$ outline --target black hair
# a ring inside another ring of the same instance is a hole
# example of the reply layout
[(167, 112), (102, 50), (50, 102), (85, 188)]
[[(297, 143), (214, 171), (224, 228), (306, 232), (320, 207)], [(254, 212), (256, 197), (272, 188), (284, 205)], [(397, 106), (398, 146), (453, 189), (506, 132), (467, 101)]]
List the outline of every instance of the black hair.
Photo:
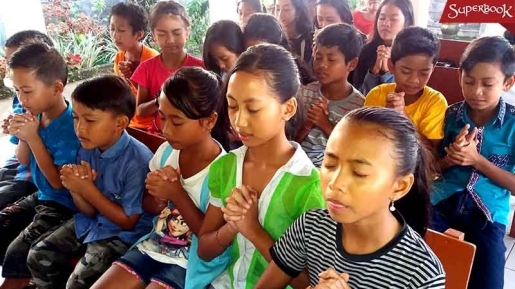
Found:
[[(248, 40), (252, 39), (259, 40), (264, 42), (281, 46), (290, 52), (291, 52), (291, 47), (279, 21), (272, 14), (256, 13), (251, 16), (243, 30), (243, 34), (244, 40)], [(308, 66), (308, 65), (298, 58), (294, 58), (296, 64), (298, 69), (302, 84), (307, 84), (316, 80), (312, 75)]]
[(460, 69), (467, 73), (473, 70), (474, 66), (480, 63), (498, 63), (501, 67), (502, 72), (505, 76), (505, 80), (514, 75), (515, 71), (515, 51), (512, 45), (505, 38), (498, 36), (493, 36), (489, 37), (484, 37), (473, 40), (467, 47), (463, 53), (460, 63)]
[(43, 43), (53, 48), (54, 44), (50, 37), (43, 33), (39, 31), (33, 30), (25, 30), (16, 33), (7, 39), (4, 46), (8, 48), (19, 47), (26, 44), (37, 43)]
[(221, 93), (221, 80), (216, 74), (198, 67), (182, 67), (163, 84), (162, 90), (172, 105), (184, 113), (190, 119), (196, 120), (210, 116), (215, 112), (219, 115), (211, 135), (222, 145), (225, 150), (230, 150), (230, 145), (229, 134), (231, 128), (227, 110), (227, 99)]
[(239, 12), (239, 5), (242, 3), (246, 3), (250, 5), (256, 12), (257, 13), (266, 13), (267, 11), (267, 10), (264, 4), (259, 0), (241, 0), (237, 2), (237, 12)]
[(414, 16), (414, 12), (413, 5), (411, 0), (384, 0), (380, 5), (377, 12), (375, 17), (372, 37), (372, 41), (376, 47), (384, 43), (379, 34), (378, 27), (377, 28), (380, 15), (380, 12), (384, 6), (388, 4), (392, 4), (400, 9), (405, 19), (405, 27), (409, 27), (415, 24)]
[(283, 46), (286, 50), (291, 51), (291, 47), (279, 21), (273, 15), (264, 13), (255, 13), (249, 17), (248, 21), (246, 25), (243, 30), (243, 36), (245, 41), (252, 39), (258, 40), (269, 43)]
[(28, 69), (34, 72), (37, 79), (50, 86), (56, 81), (61, 81), (63, 85), (66, 85), (68, 76), (66, 63), (64, 59), (55, 48), (53, 48), (43, 43), (35, 43), (31, 44), (27, 44), (20, 47), (11, 57), (8, 63), (9, 69), (14, 69), (21, 68)]
[(440, 48), (440, 39), (432, 32), (425, 28), (413, 26), (404, 29), (397, 34), (393, 42), (391, 50), (391, 61), (394, 63), (404, 57), (420, 54), (426, 55), (432, 59), (433, 64), (436, 64), (439, 56)]
[(72, 93), (71, 98), (91, 109), (96, 109), (113, 113), (114, 116), (125, 115), (130, 120), (134, 117), (135, 113), (136, 105), (135, 99), (131, 89), (127, 81), (115, 75), (105, 75), (86, 80), (78, 85)]
[(428, 227), (430, 218), (430, 205), (429, 198), (432, 188), (434, 162), (430, 153), (420, 139), (416, 129), (409, 118), (390, 108), (376, 107), (364, 107), (352, 111), (345, 115), (343, 120), (353, 123), (368, 123), (378, 126), (377, 132), (384, 136), (392, 142), (394, 149), (392, 156), (397, 161), (396, 172), (397, 176), (404, 176), (410, 174), (414, 174), (415, 181), (413, 185), (405, 196), (400, 199), (395, 201), (395, 208), (399, 211), (406, 221), (409, 226), (423, 237)]
[(296, 13), (295, 24), (296, 32), (300, 35), (306, 35), (312, 32), (312, 20), (308, 10), (307, 4), (305, 0), (290, 0), (292, 5), (294, 8)]
[(212, 56), (210, 52), (211, 48), (215, 45), (219, 45), (225, 47), (230, 52), (239, 56), (245, 49), (243, 34), (240, 27), (236, 22), (229, 20), (221, 20), (214, 23), (208, 28), (204, 42), (203, 57), (204, 62), (207, 69), (221, 75), (221, 71), (216, 61)]
[(515, 35), (513, 34), (508, 30), (507, 30), (503, 33), (503, 37), (508, 40), (511, 45), (515, 45)]
[(184, 6), (177, 2), (171, 0), (167, 1), (160, 1), (155, 4), (151, 9), (149, 18), (150, 20), (150, 27), (152, 31), (157, 24), (157, 23), (162, 16), (172, 14), (170, 15), (180, 16), (186, 27), (187, 28), (191, 27), (189, 18), (186, 10)]
[[(327, 5), (333, 7), (337, 12), (340, 17), (341, 21), (347, 24), (353, 24), (353, 18), (351, 9), (348, 1), (346, 0), (318, 0), (316, 4), (316, 6), (323, 5)], [(318, 21), (315, 14), (315, 16), (314, 23), (316, 28), (320, 28)]]
[(148, 25), (148, 15), (146, 10), (141, 6), (137, 4), (120, 2), (115, 5), (111, 8), (110, 16), (118, 16), (123, 18), (127, 20), (132, 29), (134, 34), (141, 31), (146, 32)]
[[(250, 73), (256, 75), (263, 75), (270, 90), (277, 94), (279, 103), (284, 103), (293, 98), (297, 98), (297, 93), (300, 86), (299, 72), (296, 64), (290, 52), (278, 45), (265, 43), (253, 46), (240, 55), (235, 66), (229, 74), (227, 80), (235, 73), (240, 71)], [(285, 132), (288, 139), (293, 139), (302, 124), (303, 112), (301, 102), (297, 100), (297, 112), (286, 124)], [(229, 81), (226, 81), (224, 95), (226, 95)]]
[(316, 40), (316, 44), (321, 46), (328, 47), (332, 47), (336, 46), (340, 52), (344, 55), (346, 63), (358, 57), (361, 51), (363, 45), (363, 41), (362, 34), (352, 25), (341, 23), (337, 24), (332, 24), (325, 27), (317, 34)]

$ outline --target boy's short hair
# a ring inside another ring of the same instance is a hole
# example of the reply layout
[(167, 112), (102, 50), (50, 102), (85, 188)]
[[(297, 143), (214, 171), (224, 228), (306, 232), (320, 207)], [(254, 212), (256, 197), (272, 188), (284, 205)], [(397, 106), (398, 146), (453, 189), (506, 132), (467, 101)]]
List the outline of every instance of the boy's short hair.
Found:
[(15, 69), (22, 68), (34, 71), (36, 79), (40, 80), (48, 86), (52, 85), (55, 81), (61, 81), (63, 85), (66, 85), (68, 76), (66, 63), (64, 59), (57, 50), (43, 43), (35, 43), (21, 46), (11, 57), (8, 63), (9, 69)]
[(339, 51), (343, 54), (345, 58), (345, 62), (347, 63), (353, 59), (358, 57), (360, 53), (363, 46), (363, 41), (362, 34), (352, 25), (347, 24), (343, 23), (337, 24), (332, 24), (325, 27), (317, 34), (316, 40), (316, 44), (320, 46), (331, 47), (337, 46)]
[(71, 95), (72, 99), (84, 105), (89, 108), (112, 112), (116, 116), (123, 115), (127, 116), (130, 120), (134, 117), (136, 106), (135, 98), (127, 81), (115, 75), (106, 75), (93, 78), (85, 81), (78, 85)]
[(18, 47), (28, 44), (39, 43), (43, 43), (53, 48), (54, 44), (50, 37), (43, 33), (39, 31), (33, 30), (23, 30), (25, 31), (18, 32), (13, 35), (7, 39), (4, 46), (9, 48)]
[(141, 6), (136, 4), (120, 2), (112, 7), (111, 11), (110, 16), (119, 16), (127, 20), (132, 28), (134, 33), (141, 31), (146, 32), (148, 25), (148, 15), (145, 9)]
[(501, 67), (502, 72), (506, 75), (506, 79), (515, 74), (515, 49), (510, 45), (509, 41), (499, 36), (492, 36), (490, 37), (484, 37), (476, 39), (469, 44), (462, 55), (460, 63), (460, 69), (468, 73), (479, 63), (498, 63)]
[(433, 64), (436, 64), (440, 51), (440, 41), (434, 33), (427, 29), (420, 27), (408, 27), (399, 32), (395, 38), (391, 50), (391, 60), (394, 64), (402, 58), (413, 55), (422, 54), (426, 55), (432, 59)]

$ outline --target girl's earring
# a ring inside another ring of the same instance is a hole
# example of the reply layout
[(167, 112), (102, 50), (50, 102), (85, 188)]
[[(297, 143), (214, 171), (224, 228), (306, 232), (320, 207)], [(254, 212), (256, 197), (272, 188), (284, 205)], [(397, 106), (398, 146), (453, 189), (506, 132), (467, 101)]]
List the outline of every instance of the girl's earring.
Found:
[(392, 199), (390, 205), (389, 210), (392, 212), (394, 212), (396, 209), (394, 205), (394, 201)]

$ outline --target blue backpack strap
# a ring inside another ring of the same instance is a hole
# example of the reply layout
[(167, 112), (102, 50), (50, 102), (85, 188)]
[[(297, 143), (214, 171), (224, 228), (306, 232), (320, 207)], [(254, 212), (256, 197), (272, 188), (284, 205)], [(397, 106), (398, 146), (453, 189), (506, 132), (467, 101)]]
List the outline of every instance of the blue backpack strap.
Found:
[(160, 160), (160, 168), (164, 167), (169, 157), (173, 150), (173, 148), (168, 144), (165, 148), (165, 150), (164, 150)]

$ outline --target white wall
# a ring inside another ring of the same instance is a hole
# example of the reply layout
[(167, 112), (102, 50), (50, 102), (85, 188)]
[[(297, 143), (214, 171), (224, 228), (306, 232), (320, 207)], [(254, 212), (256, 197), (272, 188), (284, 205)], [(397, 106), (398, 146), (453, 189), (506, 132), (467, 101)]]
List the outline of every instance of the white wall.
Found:
[(411, 0), (413, 5), (414, 11), (415, 25), (418, 26), (423, 27), (427, 27), (428, 22), (429, 18), (429, 14), (430, 0)]
[(209, 0), (210, 18), (210, 24), (211, 24), (219, 20), (225, 20), (225, 19), (229, 20), (238, 21), (237, 8), (237, 0)]
[(40, 0), (0, 0), (0, 19), (3, 21), (6, 38), (20, 31), (29, 29), (36, 30), (46, 33), (45, 24)]

